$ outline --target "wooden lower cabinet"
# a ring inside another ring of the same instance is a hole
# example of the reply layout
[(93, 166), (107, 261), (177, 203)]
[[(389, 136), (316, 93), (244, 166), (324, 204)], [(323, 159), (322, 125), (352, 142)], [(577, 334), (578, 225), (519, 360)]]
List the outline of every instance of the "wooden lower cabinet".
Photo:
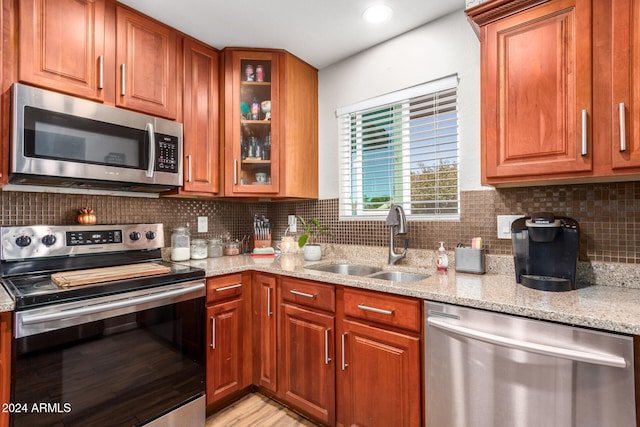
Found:
[(282, 364), (280, 380), (281, 394), (286, 403), (291, 405), (318, 420), (329, 425), (333, 425), (335, 418), (335, 362), (333, 341), (334, 337), (334, 314), (325, 314), (287, 304), (282, 304), (281, 347), (282, 353), (280, 357)]
[[(0, 314), (0, 404), (10, 403), (10, 390), (11, 360), (12, 325), (13, 312), (4, 312)], [(0, 427), (9, 426), (9, 411), (2, 411), (0, 414)]]
[(338, 369), (337, 378), (338, 426), (365, 426), (369, 427), (380, 426), (408, 427), (421, 425), (421, 384), (420, 341), (418, 337), (391, 331), (348, 320), (342, 320), (340, 324), (341, 342), (344, 346), (344, 362)]
[(422, 327), (422, 300), (351, 288), (339, 288), (338, 293), (338, 309), (339, 319), (337, 323), (338, 349), (339, 362), (336, 375), (337, 417), (337, 426), (386, 427), (410, 427), (423, 425), (422, 414), (422, 349), (421, 345)]
[(206, 328), (205, 343), (207, 351), (206, 366), (206, 397), (207, 405), (211, 405), (240, 392), (251, 384), (250, 349), (250, 333), (245, 333), (245, 329), (250, 331), (249, 311), (244, 307), (248, 298), (243, 295), (249, 286), (243, 282), (242, 274), (235, 274), (218, 278), (211, 278), (207, 280), (207, 293)]
[(277, 323), (276, 276), (256, 272), (253, 277), (253, 285), (252, 294), (253, 302), (252, 306), (253, 316), (253, 345), (255, 350), (253, 356), (253, 384), (272, 393), (277, 393), (277, 361), (276, 356), (277, 344), (276, 340), (277, 334)]

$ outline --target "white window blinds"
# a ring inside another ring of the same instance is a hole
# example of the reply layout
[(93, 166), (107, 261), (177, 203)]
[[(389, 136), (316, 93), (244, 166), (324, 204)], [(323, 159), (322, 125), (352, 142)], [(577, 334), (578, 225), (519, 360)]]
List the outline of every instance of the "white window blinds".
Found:
[(368, 100), (337, 110), (339, 129), (340, 217), (346, 219), (381, 217), (386, 215), (391, 204), (401, 204), (409, 217), (431, 219), (448, 219), (459, 218), (457, 77), (453, 76)]

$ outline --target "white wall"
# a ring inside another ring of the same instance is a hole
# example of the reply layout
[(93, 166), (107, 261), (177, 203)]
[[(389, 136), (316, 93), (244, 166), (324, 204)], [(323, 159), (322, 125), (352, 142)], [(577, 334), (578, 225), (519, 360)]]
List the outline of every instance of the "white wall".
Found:
[(457, 73), (459, 80), (459, 114), (461, 191), (483, 188), (480, 183), (480, 84), (479, 41), (461, 9), (460, 10), (319, 71), (319, 199), (338, 198), (338, 128), (335, 113), (336, 108)]

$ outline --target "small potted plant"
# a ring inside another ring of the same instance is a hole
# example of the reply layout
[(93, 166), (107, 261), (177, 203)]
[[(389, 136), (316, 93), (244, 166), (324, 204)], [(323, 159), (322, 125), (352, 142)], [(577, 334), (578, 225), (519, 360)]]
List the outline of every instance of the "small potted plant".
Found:
[(298, 240), (298, 244), (303, 250), (304, 259), (308, 261), (317, 261), (321, 259), (322, 254), (320, 245), (316, 243), (316, 240), (319, 235), (328, 231), (328, 228), (322, 226), (320, 222), (315, 218), (305, 220), (305, 219), (300, 216), (297, 217), (301, 223), (304, 231)]

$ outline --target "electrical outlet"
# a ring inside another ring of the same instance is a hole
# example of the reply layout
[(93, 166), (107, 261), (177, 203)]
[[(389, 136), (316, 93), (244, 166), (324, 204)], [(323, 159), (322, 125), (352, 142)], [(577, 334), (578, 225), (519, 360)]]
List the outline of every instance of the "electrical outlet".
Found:
[(201, 233), (205, 233), (208, 232), (208, 217), (204, 216), (199, 216), (197, 220), (197, 232)]
[(517, 219), (522, 217), (524, 215), (497, 215), (497, 239), (511, 239), (511, 224)]
[(292, 234), (293, 233), (297, 232), (297, 220), (296, 215), (294, 215), (290, 214), (289, 216), (288, 214), (288, 224), (289, 230)]

